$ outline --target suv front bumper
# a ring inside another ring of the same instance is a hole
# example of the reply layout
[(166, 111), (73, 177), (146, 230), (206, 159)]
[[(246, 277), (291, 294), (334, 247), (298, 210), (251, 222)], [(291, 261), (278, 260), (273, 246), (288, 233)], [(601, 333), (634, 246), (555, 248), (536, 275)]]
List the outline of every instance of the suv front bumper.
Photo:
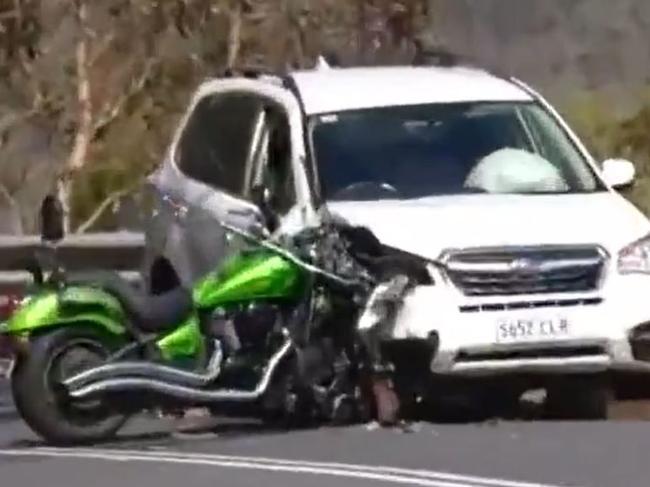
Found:
[[(472, 377), (519, 373), (526, 374), (558, 374), (595, 373), (609, 371), (650, 372), (650, 352), (645, 362), (633, 353), (631, 338), (635, 331), (644, 325), (650, 330), (650, 276), (617, 276), (594, 293), (471, 298), (462, 295), (452, 286), (444, 283), (436, 285), (418, 287), (408, 296), (398, 317), (394, 333), (394, 339), (417, 338), (425, 339), (433, 331), (438, 333), (440, 344), (438, 353), (431, 362), (430, 369), (435, 374)], [(558, 317), (569, 323), (569, 331), (562, 336), (529, 338), (500, 343), (497, 337), (499, 323)]]

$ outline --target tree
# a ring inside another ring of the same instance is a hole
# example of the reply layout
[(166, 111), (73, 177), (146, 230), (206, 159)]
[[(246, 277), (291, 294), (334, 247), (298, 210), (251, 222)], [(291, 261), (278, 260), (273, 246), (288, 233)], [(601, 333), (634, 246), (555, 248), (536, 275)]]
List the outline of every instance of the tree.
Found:
[(77, 232), (115, 224), (113, 206), (136, 189), (143, 177), (162, 159), (176, 123), (187, 102), (190, 93), (202, 79), (246, 65), (257, 65), (274, 69), (311, 66), (322, 52), (337, 52), (345, 64), (392, 62), (410, 57), (410, 46), (426, 15), (424, 0), (130, 0), (0, 0), (0, 203), (10, 215), (10, 232), (34, 231), (38, 205), (45, 194), (56, 188), (66, 205), (67, 227)]

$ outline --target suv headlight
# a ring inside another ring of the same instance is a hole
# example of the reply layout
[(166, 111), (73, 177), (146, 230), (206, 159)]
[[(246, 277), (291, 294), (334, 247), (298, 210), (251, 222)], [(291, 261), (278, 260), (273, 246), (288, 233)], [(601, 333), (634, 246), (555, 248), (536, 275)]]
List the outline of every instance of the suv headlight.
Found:
[(622, 274), (628, 274), (635, 273), (650, 274), (650, 234), (628, 245), (621, 250), (618, 255), (618, 271)]

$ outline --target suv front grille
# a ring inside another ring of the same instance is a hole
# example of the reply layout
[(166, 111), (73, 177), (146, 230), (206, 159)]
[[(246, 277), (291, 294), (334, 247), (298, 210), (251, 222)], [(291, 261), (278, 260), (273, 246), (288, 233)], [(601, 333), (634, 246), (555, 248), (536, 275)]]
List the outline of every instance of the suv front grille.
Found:
[(606, 257), (604, 251), (597, 247), (543, 247), (521, 248), (481, 249), (463, 250), (449, 253), (444, 258), (447, 275), (456, 287), (467, 296), (485, 296), (582, 292), (592, 291), (598, 288)]

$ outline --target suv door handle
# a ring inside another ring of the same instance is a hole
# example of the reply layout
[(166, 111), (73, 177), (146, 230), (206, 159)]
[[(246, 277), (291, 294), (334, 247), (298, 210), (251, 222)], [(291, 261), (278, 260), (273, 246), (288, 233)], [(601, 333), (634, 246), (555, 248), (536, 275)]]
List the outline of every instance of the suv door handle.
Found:
[(242, 209), (236, 208), (238, 209), (231, 209), (227, 210), (227, 215), (231, 216), (242, 217), (250, 217), (257, 218), (257, 214), (253, 209), (249, 208), (240, 208)]

